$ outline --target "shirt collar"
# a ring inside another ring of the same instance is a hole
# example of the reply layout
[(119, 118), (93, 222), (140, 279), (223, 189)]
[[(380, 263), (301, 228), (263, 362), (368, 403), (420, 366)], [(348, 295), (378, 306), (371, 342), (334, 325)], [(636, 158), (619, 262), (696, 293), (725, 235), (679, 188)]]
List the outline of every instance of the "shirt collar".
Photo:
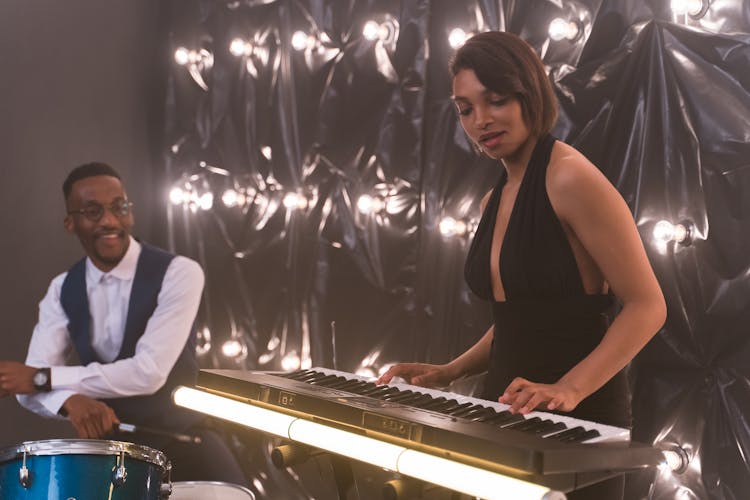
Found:
[(141, 250), (141, 246), (131, 235), (128, 249), (122, 259), (113, 269), (106, 273), (97, 268), (88, 256), (86, 262), (87, 281), (92, 284), (97, 283), (101, 280), (102, 276), (106, 274), (125, 281), (133, 279), (136, 269), (138, 260)]

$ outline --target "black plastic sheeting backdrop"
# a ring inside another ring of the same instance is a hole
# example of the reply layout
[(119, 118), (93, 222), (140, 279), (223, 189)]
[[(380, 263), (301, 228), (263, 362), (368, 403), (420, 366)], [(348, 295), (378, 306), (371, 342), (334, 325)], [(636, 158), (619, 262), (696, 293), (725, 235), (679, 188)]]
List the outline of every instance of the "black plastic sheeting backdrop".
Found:
[[(168, 87), (166, 169), (177, 202), (169, 208), (169, 241), (176, 251), (198, 258), (207, 273), (207, 287), (199, 317), (201, 366), (271, 370), (316, 366), (373, 374), (401, 359), (444, 363), (474, 343), (490, 324), (489, 308), (469, 293), (461, 273), (470, 235), (445, 236), (439, 222), (448, 216), (470, 227), (479, 217), (479, 200), (494, 184), (501, 166), (474, 154), (457, 122), (450, 96), (448, 33), (457, 26), (469, 33), (498, 28), (520, 34), (542, 54), (561, 103), (556, 135), (583, 151), (619, 189), (631, 208), (669, 305), (667, 325), (632, 363), (634, 438), (646, 442), (675, 442), (693, 459), (682, 474), (647, 473), (629, 483), (631, 498), (738, 499), (750, 497), (750, 230), (750, 1), (713, 0), (702, 17), (673, 16), (668, 1), (378, 1), (301, 1), (177, 2), (171, 3), (171, 47), (205, 52), (173, 66)], [(691, 244), (656, 244), (651, 233), (660, 219), (689, 224)], [(584, 29), (576, 40), (550, 41), (546, 27), (557, 16), (578, 18)], [(254, 479), (256, 491), (293, 490), (304, 498), (305, 485), (266, 471)], [(388, 38), (369, 40), (361, 31), (368, 20), (392, 25)], [(236, 56), (228, 49), (237, 36), (247, 42)], [(291, 42), (296, 31), (305, 33), (298, 51)], [(235, 192), (234, 201), (221, 202), (226, 190)]]

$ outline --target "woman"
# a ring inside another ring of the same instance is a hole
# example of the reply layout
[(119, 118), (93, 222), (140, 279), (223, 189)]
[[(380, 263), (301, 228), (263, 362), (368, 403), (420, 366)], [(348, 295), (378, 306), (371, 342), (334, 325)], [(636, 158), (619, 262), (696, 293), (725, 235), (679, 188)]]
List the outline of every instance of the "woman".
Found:
[[(488, 370), (483, 397), (510, 405), (511, 411), (524, 414), (534, 410), (567, 412), (576, 417), (622, 427), (630, 427), (629, 391), (623, 369), (661, 327), (667, 314), (664, 298), (649, 263), (629, 209), (615, 188), (580, 152), (548, 135), (556, 119), (556, 100), (541, 60), (527, 43), (511, 33), (489, 32), (472, 37), (457, 51), (452, 62), (453, 96), (463, 129), (479, 151), (499, 161), (504, 170), (496, 187), (481, 200), (482, 218), (467, 257), (465, 272), (469, 287), (482, 298), (492, 301), (494, 324), (476, 344), (459, 357), (444, 365), (405, 363), (394, 365), (378, 381), (385, 384), (397, 375), (416, 385), (446, 385), (459, 377)], [(574, 492), (569, 498), (621, 498), (624, 480), (618, 478)], [(614, 303), (612, 293), (622, 302), (622, 309), (610, 325), (606, 318)]]

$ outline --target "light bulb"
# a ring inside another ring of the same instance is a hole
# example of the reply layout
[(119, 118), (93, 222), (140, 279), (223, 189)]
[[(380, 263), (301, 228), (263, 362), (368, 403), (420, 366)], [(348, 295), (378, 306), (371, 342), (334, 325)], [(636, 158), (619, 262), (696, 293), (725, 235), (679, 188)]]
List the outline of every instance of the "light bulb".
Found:
[(670, 222), (666, 220), (661, 220), (654, 226), (653, 233), (653, 237), (658, 241), (666, 242), (673, 240), (675, 233), (675, 229), (674, 225)]
[(302, 51), (308, 47), (308, 43), (309, 37), (305, 32), (301, 31), (296, 31), (292, 36), (291, 43), (293, 48), (298, 51)]
[(554, 18), (549, 26), (548, 33), (551, 40), (559, 41), (565, 38), (573, 40), (578, 36), (579, 30), (577, 23), (566, 20), (562, 18)]
[(246, 352), (246, 348), (240, 340), (236, 339), (229, 339), (222, 344), (222, 353), (225, 357), (233, 359), (237, 359), (242, 357)]
[(670, 4), (671, 9), (674, 15), (687, 15), (695, 16), (699, 14), (703, 9), (703, 0), (672, 0)]
[(242, 38), (236, 38), (231, 41), (229, 49), (232, 54), (237, 57), (240, 57), (249, 53), (249, 49), (251, 48), (250, 44), (246, 43)]
[(690, 230), (691, 224), (687, 222), (683, 223), (674, 224), (666, 220), (662, 220), (657, 222), (653, 230), (653, 236), (656, 241), (664, 243), (672, 241), (686, 245), (690, 245), (691, 228)]
[(453, 49), (457, 49), (462, 46), (466, 42), (467, 36), (466, 32), (460, 28), (455, 28), (449, 33), (448, 40), (450, 45)]
[(300, 367), (301, 361), (299, 356), (296, 351), (292, 351), (284, 356), (281, 361), (282, 370), (289, 372), (291, 371), (298, 370)]
[(207, 326), (202, 329), (197, 331), (196, 348), (195, 346), (196, 354), (200, 356), (205, 354), (210, 351), (211, 347), (211, 335), (210, 331)]
[(227, 207), (233, 207), (244, 203), (244, 196), (240, 193), (233, 189), (227, 189), (222, 195), (222, 200), (223, 204)]
[(180, 187), (175, 187), (170, 190), (169, 197), (172, 204), (177, 205), (183, 204), (189, 196), (187, 192)]
[(378, 38), (380, 31), (380, 25), (374, 21), (370, 20), (365, 23), (362, 33), (365, 39), (372, 41), (376, 40)]
[(360, 213), (367, 215), (368, 214), (381, 211), (385, 206), (385, 202), (380, 198), (371, 196), (366, 194), (359, 197), (357, 203), (357, 207)]
[(307, 208), (308, 204), (306, 197), (299, 193), (288, 193), (284, 196), (283, 201), (284, 206), (289, 209), (303, 209)]
[(213, 195), (210, 191), (202, 194), (199, 198), (197, 203), (199, 207), (203, 210), (210, 210), (213, 205)]
[(183, 66), (187, 64), (190, 60), (190, 54), (187, 48), (183, 47), (179, 47), (175, 52), (174, 57), (176, 63)]
[(449, 237), (462, 235), (466, 234), (468, 228), (467, 224), (463, 221), (454, 219), (453, 217), (445, 217), (440, 221), (439, 225), (439, 229), (442, 235)]

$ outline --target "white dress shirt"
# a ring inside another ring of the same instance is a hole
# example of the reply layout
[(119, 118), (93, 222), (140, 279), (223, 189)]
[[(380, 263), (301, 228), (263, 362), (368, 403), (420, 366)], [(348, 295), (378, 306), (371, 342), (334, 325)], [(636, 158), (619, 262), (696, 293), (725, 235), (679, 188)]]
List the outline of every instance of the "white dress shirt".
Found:
[(103, 363), (93, 362), (85, 366), (64, 366), (73, 346), (67, 327), (68, 319), (60, 302), (61, 288), (67, 272), (54, 278), (39, 307), (39, 319), (31, 338), (26, 365), (38, 367), (51, 367), (52, 391), (16, 396), (22, 406), (43, 416), (54, 417), (68, 398), (75, 393), (98, 399), (152, 394), (162, 387), (188, 339), (199, 305), (204, 283), (204, 274), (197, 262), (177, 255), (167, 268), (157, 300), (157, 305), (136, 345), (134, 357), (114, 361), (122, 345), (131, 289), (141, 248), (140, 244), (131, 237), (128, 250), (116, 267), (107, 273), (102, 272), (87, 257), (86, 262), (86, 285), (91, 317), (90, 331), (92, 347)]

